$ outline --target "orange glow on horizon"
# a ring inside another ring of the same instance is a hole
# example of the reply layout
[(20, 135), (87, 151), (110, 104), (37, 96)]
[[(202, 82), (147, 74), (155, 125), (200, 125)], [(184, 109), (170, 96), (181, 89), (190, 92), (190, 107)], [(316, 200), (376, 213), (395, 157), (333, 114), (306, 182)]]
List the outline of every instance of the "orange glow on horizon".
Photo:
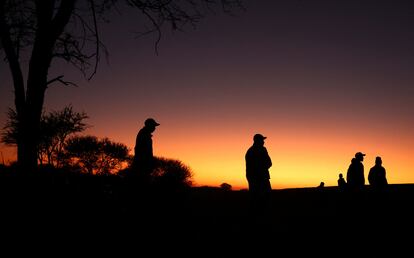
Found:
[[(268, 137), (264, 143), (274, 163), (270, 170), (272, 188), (317, 187), (322, 180), (326, 186), (336, 186), (339, 172), (346, 176), (347, 169), (355, 153), (359, 151), (367, 154), (364, 161), (366, 185), (369, 170), (374, 164), (375, 156), (382, 156), (389, 184), (414, 183), (413, 159), (414, 155), (414, 86), (413, 63), (414, 43), (412, 5), (395, 1), (385, 4), (349, 0), (340, 4), (313, 3), (300, 4), (296, 1), (263, 1), (259, 4), (250, 3), (248, 9), (235, 19), (220, 15), (211, 15), (195, 29), (181, 34), (164, 30), (159, 55), (154, 53), (154, 39), (150, 36), (132, 40), (130, 32), (138, 29), (133, 21), (141, 22), (134, 12), (125, 14), (102, 27), (100, 34), (111, 56), (110, 62), (100, 62), (99, 70), (92, 80), (85, 80), (76, 68), (61, 61), (53, 62), (48, 73), (51, 79), (60, 74), (80, 87), (48, 87), (44, 102), (45, 111), (58, 110), (71, 103), (76, 111), (84, 111), (91, 117), (85, 122), (92, 126), (83, 133), (125, 144), (133, 151), (136, 134), (146, 118), (153, 117), (161, 124), (154, 133), (154, 155), (180, 160), (193, 170), (195, 186), (218, 186), (226, 182), (236, 189), (247, 188), (244, 156), (256, 132)], [(6, 125), (8, 107), (14, 107), (13, 77), (7, 62), (1, 62), (0, 75), (2, 82), (0, 89), (0, 126)], [(16, 160), (16, 149), (0, 145), (0, 164)], [(21, 60), (24, 73), (29, 67), (29, 52), (23, 51)]]
[[(411, 147), (414, 143), (414, 137), (410, 135), (400, 135), (396, 137), (373, 132), (356, 134), (353, 129), (319, 130), (311, 126), (298, 130), (285, 130), (278, 128), (263, 128), (260, 132), (267, 136), (265, 144), (274, 164), (270, 170), (272, 189), (307, 187), (317, 187), (321, 181), (325, 182), (325, 186), (337, 186), (338, 173), (343, 173), (345, 177), (347, 169), (355, 152), (361, 151), (367, 154), (364, 161), (366, 184), (368, 184), (367, 177), (369, 170), (374, 164), (374, 160), (377, 155), (383, 157), (383, 164), (387, 171), (387, 177), (390, 184), (414, 183), (411, 160), (414, 153)], [(195, 186), (218, 186), (223, 183), (229, 183), (235, 190), (247, 188), (247, 182), (245, 178), (245, 169), (244, 156), (247, 149), (252, 143), (251, 137), (254, 133), (259, 132), (249, 127), (235, 129), (228, 125), (222, 128), (218, 125), (212, 125), (210, 129), (194, 126), (190, 129), (181, 127), (175, 124), (160, 120), (161, 126), (154, 133), (154, 155), (180, 160), (192, 169), (194, 175), (193, 180)], [(135, 135), (140, 126), (121, 130), (113, 126), (113, 130), (106, 128), (101, 132), (96, 129), (94, 133), (101, 137), (107, 136), (113, 140), (127, 144), (132, 151), (135, 139)], [(9, 148), (5, 149), (2, 145), (2, 154), (5, 160), (12, 160), (15, 155), (15, 148)]]

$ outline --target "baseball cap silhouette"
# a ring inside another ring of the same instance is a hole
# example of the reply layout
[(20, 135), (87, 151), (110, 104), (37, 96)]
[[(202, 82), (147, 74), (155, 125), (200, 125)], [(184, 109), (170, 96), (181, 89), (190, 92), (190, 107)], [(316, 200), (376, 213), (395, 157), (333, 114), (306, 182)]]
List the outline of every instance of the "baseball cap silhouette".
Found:
[(254, 141), (261, 140), (263, 140), (267, 138), (268, 137), (266, 137), (261, 134), (255, 134), (253, 138)]
[(149, 118), (145, 120), (145, 125), (148, 126), (159, 126), (160, 124), (156, 122), (153, 118)]
[(355, 155), (355, 157), (363, 156), (367, 155), (361, 152), (357, 152)]

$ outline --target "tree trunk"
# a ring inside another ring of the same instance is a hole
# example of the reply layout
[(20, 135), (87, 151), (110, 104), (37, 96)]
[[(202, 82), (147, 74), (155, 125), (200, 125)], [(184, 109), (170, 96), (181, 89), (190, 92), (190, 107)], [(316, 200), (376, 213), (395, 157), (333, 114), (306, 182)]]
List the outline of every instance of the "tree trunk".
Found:
[(25, 99), (23, 108), (21, 103), (15, 102), (19, 120), (19, 136), (20, 140), (18, 143), (18, 162), (23, 172), (28, 173), (32, 172), (37, 168), (38, 146), (40, 135), (40, 120), (44, 102), (44, 98), (47, 82), (48, 71), (52, 58), (53, 48), (57, 37), (50, 32), (52, 16), (50, 12), (50, 8), (44, 1), (44, 5), (40, 4), (37, 5), (38, 23), (29, 66)]
[(26, 92), (24, 86), (23, 78), (18, 55), (18, 51), (11, 38), (10, 28), (5, 18), (5, 1), (0, 1), (0, 37), (13, 77), (15, 93), (15, 104), (18, 121), (17, 154), (18, 162), (21, 172), (28, 173), (36, 170), (37, 166), (38, 145), (40, 134), (40, 121), (43, 108), (45, 92), (47, 87), (48, 70), (52, 60), (54, 48), (56, 41), (62, 33), (69, 20), (74, 8), (76, 0), (61, 0), (58, 11), (54, 13), (54, 9), (56, 2), (52, 0), (40, 0), (35, 2), (37, 20), (36, 27), (36, 33), (29, 65)]
[(45, 91), (46, 89), (48, 69), (50, 63), (51, 55), (46, 52), (52, 52), (47, 50), (48, 46), (40, 41), (39, 45), (43, 45), (40, 50), (36, 50), (36, 43), (29, 67), (29, 73), (27, 83), (26, 99), (22, 106), (15, 102), (19, 120), (18, 162), (23, 172), (32, 172), (37, 168), (38, 146), (40, 135), (40, 120), (43, 107)]

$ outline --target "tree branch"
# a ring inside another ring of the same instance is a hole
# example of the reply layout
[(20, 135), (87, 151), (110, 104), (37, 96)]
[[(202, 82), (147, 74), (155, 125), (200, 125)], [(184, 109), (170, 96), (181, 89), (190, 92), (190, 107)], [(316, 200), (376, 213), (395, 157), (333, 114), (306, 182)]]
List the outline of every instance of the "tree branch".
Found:
[(95, 64), (94, 69), (92, 73), (89, 77), (88, 80), (91, 80), (94, 75), (95, 75), (97, 71), (98, 65), (100, 58), (100, 41), (99, 37), (97, 21), (96, 17), (95, 4), (93, 0), (90, 0), (90, 4), (91, 6), (93, 19), (94, 31), (94, 36), (96, 40)]
[(48, 81), (47, 84), (47, 85), (51, 84), (55, 82), (59, 82), (65, 85), (66, 86), (71, 85), (77, 87), (78, 87), (78, 85), (72, 82), (63, 80), (64, 75), (61, 75), (57, 77)]
[[(6, 21), (5, 11), (4, 6), (5, 8), (5, 0), (0, 0), (0, 35), (2, 46), (5, 52), (9, 65), (14, 83), (13, 83), (15, 91), (15, 100), (16, 108), (23, 107), (23, 103), (25, 102), (25, 93), (23, 76), (21, 68), (16, 50), (13, 48), (13, 44), (10, 33), (9, 27)], [(21, 114), (21, 110), (17, 110), (18, 114)]]

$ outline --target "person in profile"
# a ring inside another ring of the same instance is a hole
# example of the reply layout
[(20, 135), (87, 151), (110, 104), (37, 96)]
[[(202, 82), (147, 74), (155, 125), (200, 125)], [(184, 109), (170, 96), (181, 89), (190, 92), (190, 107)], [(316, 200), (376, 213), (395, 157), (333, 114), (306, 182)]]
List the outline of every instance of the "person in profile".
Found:
[(339, 177), (337, 181), (339, 189), (344, 190), (346, 189), (346, 186), (347, 184), (344, 178), (342, 173), (339, 173)]
[(248, 183), (249, 192), (250, 198), (250, 204), (251, 212), (258, 212), (259, 214), (265, 212), (270, 202), (271, 189), (269, 169), (272, 165), (272, 162), (267, 150), (264, 146), (264, 140), (268, 137), (265, 137), (261, 134), (255, 134), (253, 138), (253, 144), (247, 151), (245, 155), (246, 169), (246, 176)]
[(362, 163), (364, 159), (365, 154), (361, 152), (357, 152), (352, 160), (347, 172), (347, 184), (349, 189), (356, 190), (360, 189), (359, 190), (363, 188), (365, 184), (364, 167)]
[(382, 160), (380, 156), (377, 156), (375, 160), (375, 164), (370, 170), (368, 176), (368, 180), (370, 185), (375, 189), (384, 189), (388, 184), (386, 177), (386, 171), (384, 167), (382, 165)]
[(134, 149), (134, 158), (132, 163), (132, 167), (135, 174), (140, 183), (147, 184), (150, 182), (151, 173), (154, 167), (153, 144), (152, 138), (152, 134), (155, 130), (160, 124), (156, 122), (153, 118), (147, 118), (144, 123), (144, 127), (140, 129), (136, 137), (136, 141)]

